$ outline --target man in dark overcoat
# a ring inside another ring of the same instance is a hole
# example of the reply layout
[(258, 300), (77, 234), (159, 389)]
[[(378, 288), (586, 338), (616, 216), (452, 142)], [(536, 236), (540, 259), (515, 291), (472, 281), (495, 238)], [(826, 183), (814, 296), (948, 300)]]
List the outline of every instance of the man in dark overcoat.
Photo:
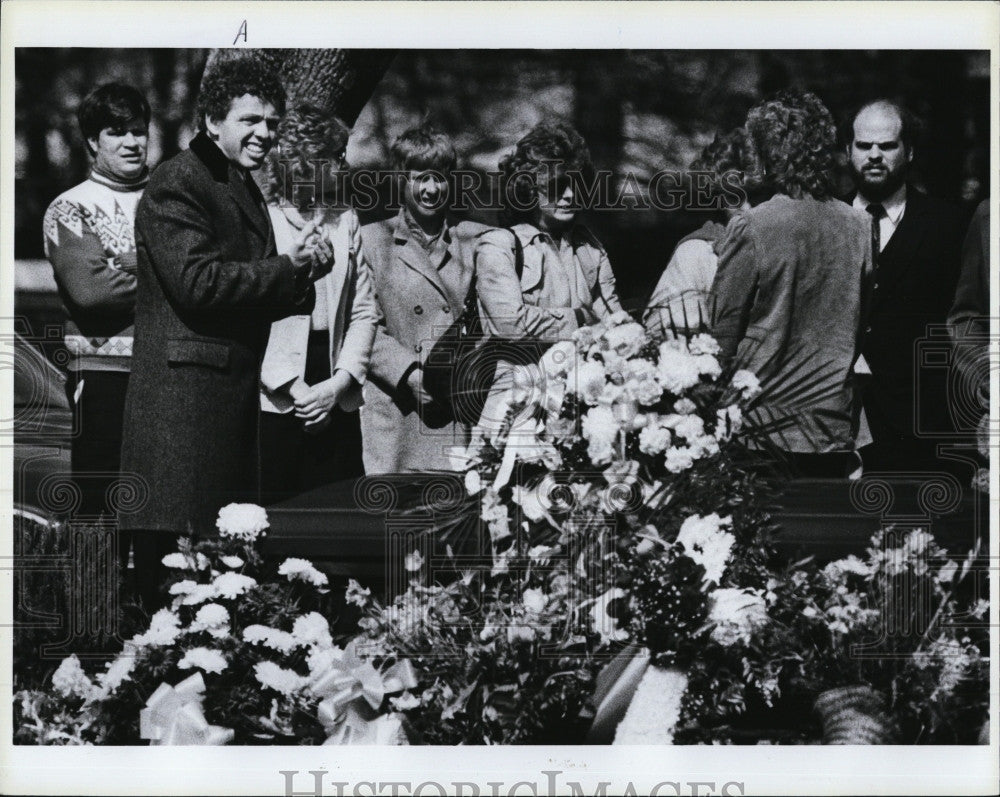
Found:
[(138, 208), (136, 223), (138, 272), (133, 369), (126, 402), (122, 469), (139, 477), (144, 487), (130, 511), (121, 513), (122, 527), (134, 530), (136, 576), (144, 586), (143, 603), (156, 606), (162, 556), (176, 546), (176, 537), (190, 529), (200, 534), (214, 534), (218, 509), (231, 502), (255, 502), (258, 492), (258, 398), (259, 368), (271, 321), (295, 312), (309, 312), (314, 298), (312, 281), (330, 269), (333, 254), (327, 242), (318, 240), (313, 224), (301, 232), (289, 255), (278, 256), (264, 201), (249, 172), (260, 166), (274, 142), (286, 95), (276, 74), (254, 59), (219, 61), (207, 71), (199, 99), (200, 130), (186, 150), (157, 168)]

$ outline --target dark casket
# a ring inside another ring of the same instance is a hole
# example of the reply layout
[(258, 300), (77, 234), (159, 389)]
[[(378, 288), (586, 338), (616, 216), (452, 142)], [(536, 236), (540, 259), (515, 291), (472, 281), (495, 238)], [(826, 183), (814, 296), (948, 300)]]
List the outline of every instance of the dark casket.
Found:
[[(271, 526), (264, 548), (265, 556), (307, 558), (338, 582), (352, 576), (380, 597), (405, 588), (408, 576), (403, 564), (405, 555), (418, 548), (425, 556), (440, 556), (444, 548), (429, 552), (420, 532), (457, 513), (468, 499), (460, 476), (442, 473), (385, 475), (331, 484), (267, 508)], [(920, 527), (931, 532), (941, 546), (954, 555), (963, 555), (981, 538), (984, 555), (988, 539), (989, 508), (987, 498), (948, 474), (930, 474), (925, 478), (875, 474), (858, 481), (806, 479), (789, 482), (773, 512), (778, 529), (774, 540), (779, 552), (792, 562), (810, 555), (822, 563), (853, 554), (862, 555), (874, 532), (891, 525), (904, 532)], [(420, 514), (406, 509), (419, 503), (428, 509)], [(483, 564), (474, 555), (467, 558), (470, 565)]]

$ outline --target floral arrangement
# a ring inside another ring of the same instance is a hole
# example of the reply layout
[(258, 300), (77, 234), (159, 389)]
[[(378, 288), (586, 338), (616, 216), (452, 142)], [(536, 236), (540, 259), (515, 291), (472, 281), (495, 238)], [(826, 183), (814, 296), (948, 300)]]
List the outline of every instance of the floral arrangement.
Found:
[(379, 671), (360, 659), (353, 650), (335, 647), (323, 608), (328, 578), (304, 559), (288, 558), (276, 566), (263, 560), (258, 545), (268, 526), (266, 511), (257, 505), (232, 504), (219, 511), (218, 537), (197, 541), (182, 537), (179, 550), (163, 559), (172, 574), (165, 587), (171, 605), (154, 613), (146, 630), (125, 642), (123, 651), (96, 673), (88, 673), (75, 655), (65, 659), (52, 675), (50, 692), (24, 690), (16, 696), (18, 740), (25, 743), (136, 744), (145, 740), (152, 744), (304, 744), (402, 741), (398, 721), (381, 710), (386, 695), (402, 692), (415, 682), (405, 661)]

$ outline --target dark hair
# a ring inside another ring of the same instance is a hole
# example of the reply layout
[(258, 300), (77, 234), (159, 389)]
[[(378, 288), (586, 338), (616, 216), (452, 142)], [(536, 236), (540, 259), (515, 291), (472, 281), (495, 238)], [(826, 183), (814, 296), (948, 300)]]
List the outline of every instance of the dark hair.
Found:
[(198, 129), (205, 130), (205, 117), (220, 121), (228, 115), (233, 100), (248, 94), (272, 104), (281, 116), (285, 111), (286, 93), (277, 73), (260, 59), (249, 55), (239, 57), (219, 59), (209, 64), (203, 77), (197, 103)]
[[(537, 200), (537, 187), (547, 188), (550, 177), (560, 182), (568, 175), (588, 182), (592, 180), (594, 171), (588, 147), (582, 136), (572, 127), (563, 123), (551, 124), (542, 123), (537, 125), (518, 141), (513, 152), (502, 158), (499, 165), (504, 187), (501, 196), (507, 205), (506, 213), (511, 221), (531, 215)], [(516, 202), (516, 207), (509, 203), (511, 192)]]
[(708, 198), (714, 200), (723, 194), (723, 177), (733, 172), (738, 173), (738, 183), (742, 185), (745, 166), (746, 133), (743, 128), (737, 127), (730, 131), (717, 133), (713, 141), (706, 146), (690, 166), (691, 172), (700, 172), (708, 175)]
[(922, 120), (900, 103), (887, 98), (876, 98), (857, 106), (849, 116), (845, 118), (841, 130), (842, 142), (849, 147), (854, 142), (854, 123), (863, 110), (876, 106), (883, 106), (892, 110), (899, 118), (901, 122), (901, 140), (906, 151), (911, 152), (920, 142), (924, 128)]
[(113, 82), (101, 85), (88, 94), (81, 102), (77, 110), (77, 118), (81, 131), (89, 149), (89, 139), (97, 138), (103, 129), (123, 125), (133, 118), (140, 117), (148, 127), (151, 116), (151, 109), (144, 95), (134, 87), (121, 83)]
[[(283, 174), (279, 164), (284, 162), (289, 181), (309, 180), (313, 174), (314, 163), (321, 161), (336, 161), (344, 152), (351, 131), (341, 120), (308, 103), (300, 103), (289, 109), (279, 128), (279, 144), (271, 150), (265, 164), (264, 183), (267, 189), (266, 194), (269, 201), (292, 200), (284, 195)], [(334, 162), (334, 168), (339, 168), (340, 162)]]
[(392, 145), (390, 152), (393, 168), (402, 171), (423, 171), (434, 170), (442, 173), (454, 169), (457, 159), (453, 142), (448, 135), (433, 128), (427, 122), (402, 132)]
[(745, 184), (748, 190), (767, 190), (779, 192), (797, 198), (807, 195), (820, 200), (835, 194), (834, 176), (836, 132), (832, 114), (814, 93), (785, 90), (755, 106), (748, 113), (745, 125), (747, 147)]

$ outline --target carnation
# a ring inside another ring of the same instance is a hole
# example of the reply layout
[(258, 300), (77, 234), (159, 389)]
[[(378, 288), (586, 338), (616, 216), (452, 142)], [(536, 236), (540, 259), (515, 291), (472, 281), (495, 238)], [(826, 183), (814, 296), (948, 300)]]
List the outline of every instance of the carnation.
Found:
[(722, 350), (715, 338), (708, 334), (700, 333), (691, 337), (688, 341), (688, 348), (692, 355), (717, 355)]
[(619, 356), (628, 358), (636, 355), (646, 343), (647, 338), (643, 326), (633, 321), (629, 321), (618, 326), (612, 327), (605, 332), (604, 337), (611, 349)]
[(668, 471), (672, 473), (679, 473), (692, 467), (695, 459), (695, 453), (691, 447), (686, 446), (668, 448), (665, 455), (665, 466)]
[(674, 412), (681, 415), (689, 415), (697, 411), (697, 406), (691, 399), (685, 398), (680, 398), (674, 404)]
[(759, 380), (755, 374), (745, 369), (740, 369), (734, 373), (731, 384), (735, 389), (740, 390), (744, 399), (750, 399), (759, 393), (761, 388)]
[(666, 341), (659, 346), (658, 380), (662, 388), (674, 394), (679, 394), (697, 384), (699, 380), (699, 372), (694, 358), (674, 345), (671, 341)]
[(754, 632), (767, 623), (768, 618), (764, 599), (760, 591), (724, 588), (712, 590), (709, 599), (709, 621), (716, 625), (711, 634), (712, 639), (722, 645), (727, 647), (737, 643), (749, 644)]
[(256, 580), (251, 577), (239, 573), (231, 572), (225, 572), (216, 576), (212, 583), (215, 591), (219, 597), (233, 599), (253, 588), (257, 586)]
[(529, 613), (539, 614), (544, 611), (547, 604), (547, 598), (543, 590), (539, 588), (526, 589), (522, 596), (522, 600), (525, 607)]
[(75, 697), (86, 699), (93, 695), (96, 688), (93, 683), (83, 670), (77, 657), (75, 654), (63, 659), (63, 660), (52, 676), (52, 687), (64, 698)]
[(264, 661), (256, 664), (254, 670), (257, 681), (263, 686), (285, 695), (290, 695), (306, 686), (308, 679), (291, 670), (283, 668), (272, 662)]
[(248, 542), (252, 542), (262, 535), (269, 526), (267, 514), (264, 508), (255, 504), (243, 503), (232, 503), (219, 510), (216, 524), (222, 537), (234, 538)]
[(578, 366), (572, 374), (568, 386), (568, 390), (577, 394), (589, 405), (596, 405), (604, 391), (607, 380), (605, 368), (601, 363), (593, 360), (586, 360)]
[(591, 408), (584, 417), (582, 423), (582, 432), (585, 439), (592, 442), (596, 440), (612, 443), (617, 437), (619, 429), (611, 409), (605, 406)]
[(704, 583), (720, 582), (726, 568), (735, 537), (722, 529), (731, 525), (731, 517), (721, 518), (715, 513), (703, 517), (696, 515), (689, 517), (683, 522), (676, 538), (676, 542), (683, 545), (685, 554), (705, 569)]
[(286, 576), (289, 581), (297, 579), (321, 588), (329, 583), (327, 576), (319, 571), (307, 560), (293, 557), (285, 560), (278, 569), (278, 574)]
[(696, 367), (700, 375), (708, 376), (710, 379), (714, 379), (721, 374), (721, 367), (716, 357), (710, 354), (702, 354), (694, 357)]

